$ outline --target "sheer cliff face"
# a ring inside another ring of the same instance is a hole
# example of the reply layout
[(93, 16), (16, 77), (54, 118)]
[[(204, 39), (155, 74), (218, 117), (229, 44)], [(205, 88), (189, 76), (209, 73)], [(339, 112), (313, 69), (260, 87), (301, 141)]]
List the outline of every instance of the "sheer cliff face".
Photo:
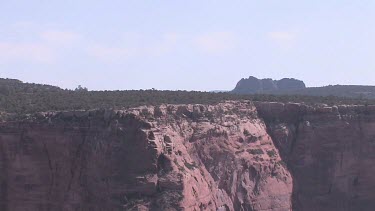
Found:
[(375, 205), (375, 121), (375, 106), (349, 106), (319, 107), (315, 108), (297, 104), (265, 103), (258, 103), (257, 107), (260, 114), (267, 122), (268, 130), (293, 176), (293, 210), (375, 210)]
[(115, 111), (104, 110), (44, 113), (33, 115), (21, 120), (4, 120), (0, 125), (0, 210), (173, 210), (372, 210), (375, 206), (375, 155), (375, 108), (370, 106), (311, 107), (298, 104), (227, 102), (214, 105), (168, 105), (155, 107), (151, 106)]
[(292, 178), (266, 130), (265, 124), (257, 115), (256, 108), (249, 102), (229, 102), (211, 106), (205, 105), (180, 105), (136, 108), (123, 111), (83, 111), (39, 114), (24, 120), (2, 122), (0, 126), (0, 210), (230, 210), (291, 210)]

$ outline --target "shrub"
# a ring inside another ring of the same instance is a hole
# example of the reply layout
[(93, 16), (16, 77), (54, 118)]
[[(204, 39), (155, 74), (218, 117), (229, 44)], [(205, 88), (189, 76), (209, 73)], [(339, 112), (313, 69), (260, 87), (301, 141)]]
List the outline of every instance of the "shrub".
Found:
[(193, 170), (198, 167), (197, 166), (194, 161), (192, 164), (191, 164), (185, 161), (184, 164), (188, 169)]
[(248, 149), (247, 152), (251, 154), (257, 155), (262, 154), (264, 154), (263, 150), (258, 148), (256, 149)]
[(249, 136), (250, 134), (250, 132), (246, 129), (244, 129), (243, 133), (245, 136)]
[(272, 149), (273, 150), (268, 150), (267, 153), (269, 157), (275, 157), (277, 153), (276, 152), (276, 151)]
[[(106, 91), (88, 91), (83, 87), (79, 87), (76, 91), (64, 89), (55, 86), (27, 83), (22, 83), (21, 81), (6, 79), (0, 79), (0, 111), (22, 114), (54, 110), (67, 110), (90, 109), (107, 108), (120, 109), (145, 105), (176, 104), (212, 104), (228, 100), (243, 100), (271, 102), (303, 102), (307, 104), (311, 104), (324, 103), (329, 105), (336, 104), (375, 104), (375, 100), (348, 98), (343, 98), (331, 96), (325, 97), (294, 95), (282, 95), (256, 94), (240, 95), (227, 92), (218, 93), (195, 91), (174, 91), (142, 90)], [(206, 112), (206, 117), (211, 120), (214, 115), (210, 112)]]

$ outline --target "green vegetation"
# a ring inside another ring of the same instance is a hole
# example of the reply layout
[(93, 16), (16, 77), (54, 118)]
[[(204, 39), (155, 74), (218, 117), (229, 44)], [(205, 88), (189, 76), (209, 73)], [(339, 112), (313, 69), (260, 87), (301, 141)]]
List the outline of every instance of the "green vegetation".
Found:
[(185, 161), (184, 160), (184, 164), (186, 167), (187, 168), (191, 170), (193, 170), (198, 167), (197, 166), (194, 161), (192, 164), (191, 164)]
[(174, 158), (174, 162), (177, 167), (178, 167), (179, 171), (184, 172), (186, 172), (185, 168), (182, 166), (180, 166), (176, 158), (175, 160)]
[(287, 164), (282, 160), (281, 160), (276, 163), (276, 164), (284, 167), (285, 168), (287, 168)]
[(304, 82), (296, 79), (290, 78), (285, 78), (280, 80), (264, 79), (258, 79), (252, 76), (248, 78), (242, 78), (237, 84), (234, 90), (232, 90), (232, 93), (250, 94), (254, 93), (263, 94), (286, 95), (296, 95), (319, 96), (332, 96), (354, 98), (358, 98), (375, 99), (375, 86), (353, 85), (331, 85), (319, 87), (307, 87), (306, 89)]
[(255, 143), (258, 139), (258, 138), (254, 136), (251, 136), (247, 138), (247, 142), (250, 143)]
[(227, 93), (217, 93), (193, 91), (174, 91), (142, 90), (108, 91), (89, 91), (85, 88), (80, 87), (75, 90), (60, 89), (59, 87), (38, 84), (22, 83), (21, 81), (9, 79), (0, 79), (0, 111), (15, 113), (30, 113), (42, 111), (67, 110), (103, 108), (126, 108), (144, 105), (159, 105), (164, 103), (173, 104), (211, 104), (220, 102), (226, 100), (242, 100), (284, 102), (303, 102), (308, 104), (325, 103), (329, 105), (338, 104), (374, 104), (375, 100), (369, 100), (361, 98), (356, 99), (342, 98), (331, 96), (325, 97), (321, 97), (290, 95), (286, 96), (257, 94), (251, 95), (242, 95)]
[(371, 86), (351, 85), (328, 85), (330, 86), (316, 87), (311, 87), (303, 89), (280, 91), (273, 92), (272, 94), (278, 94), (299, 95), (322, 96), (334, 96), (343, 97), (354, 98), (365, 99), (363, 98), (370, 99), (375, 99), (375, 86)]
[(271, 158), (276, 156), (276, 151), (272, 149), (273, 150), (268, 150), (267, 153), (270, 158), (271, 156)]
[(248, 149), (247, 152), (251, 154), (256, 155), (264, 154), (263, 150), (261, 149), (257, 149), (259, 148), (255, 149)]
[(244, 129), (243, 133), (245, 136), (249, 136), (250, 134), (250, 132), (246, 129)]

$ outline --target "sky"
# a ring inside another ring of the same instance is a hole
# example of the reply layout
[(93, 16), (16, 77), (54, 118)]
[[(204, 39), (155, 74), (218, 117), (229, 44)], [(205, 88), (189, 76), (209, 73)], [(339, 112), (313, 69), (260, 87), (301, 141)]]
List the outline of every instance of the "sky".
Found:
[(251, 75), (260, 78), (295, 78), (303, 80), (308, 87), (341, 84), (375, 85), (375, 0), (316, 0), (312, 1), (290, 0), (188, 0), (113, 0), (109, 1), (97, 0), (0, 0), (0, 78), (15, 78), (27, 82), (50, 84), (71, 89), (81, 85), (91, 90), (155, 89), (164, 90), (231, 90), (241, 78), (246, 78)]

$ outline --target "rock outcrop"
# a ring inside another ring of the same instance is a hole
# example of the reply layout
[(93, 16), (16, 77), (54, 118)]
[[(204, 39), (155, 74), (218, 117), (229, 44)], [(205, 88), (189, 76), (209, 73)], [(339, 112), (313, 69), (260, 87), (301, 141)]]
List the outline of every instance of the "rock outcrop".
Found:
[(176, 105), (146, 106), (123, 110), (103, 110), (48, 112), (19, 117), (1, 113), (0, 119), (0, 210), (8, 211), (41, 210), (218, 210), (222, 211), (243, 210), (251, 211), (270, 210), (278, 211), (301, 210), (358, 210), (369, 211), (375, 209), (375, 155), (375, 106), (311, 106), (294, 103), (243, 102), (225, 102), (213, 105)]
[(290, 210), (293, 181), (270, 137), (267, 133), (265, 124), (257, 115), (256, 109), (251, 102), (229, 102), (215, 105), (180, 105), (148, 106), (119, 111), (103, 110), (45, 113), (29, 116), (22, 120), (11, 121), (11, 118), (0, 124), (0, 210), (132, 210)]
[(285, 78), (280, 80), (264, 79), (259, 79), (255, 77), (251, 76), (248, 79), (242, 78), (237, 84), (235, 88), (232, 92), (234, 93), (243, 94), (264, 93), (271, 93), (279, 91), (286, 91), (302, 89), (306, 88), (304, 82), (296, 79), (290, 78)]
[(373, 164), (375, 160), (375, 106), (328, 106), (324, 105), (312, 107), (300, 104), (264, 103), (257, 103), (258, 112), (266, 121), (268, 130), (275, 144), (279, 148), (283, 161), (287, 163), (288, 168), (293, 176), (293, 210), (318, 210), (322, 211), (343, 210), (364, 210), (369, 211), (375, 209), (375, 168)]

